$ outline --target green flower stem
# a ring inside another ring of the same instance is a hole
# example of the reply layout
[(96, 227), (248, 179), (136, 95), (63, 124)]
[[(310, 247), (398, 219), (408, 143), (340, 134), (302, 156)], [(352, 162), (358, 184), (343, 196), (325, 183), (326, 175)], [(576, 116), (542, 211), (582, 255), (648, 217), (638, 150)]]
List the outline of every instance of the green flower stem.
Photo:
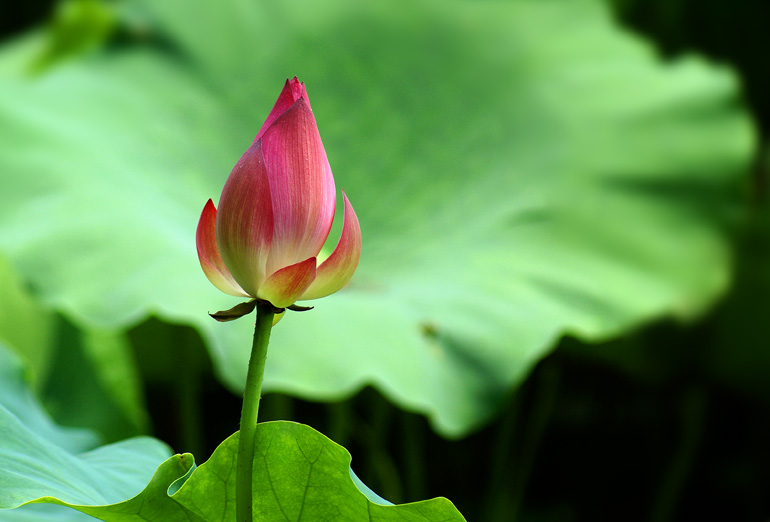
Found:
[(254, 450), (258, 411), (268, 344), (274, 316), (272, 304), (261, 302), (256, 305), (257, 317), (244, 394), (240, 426), (236, 473), (236, 522), (252, 522), (252, 483)]

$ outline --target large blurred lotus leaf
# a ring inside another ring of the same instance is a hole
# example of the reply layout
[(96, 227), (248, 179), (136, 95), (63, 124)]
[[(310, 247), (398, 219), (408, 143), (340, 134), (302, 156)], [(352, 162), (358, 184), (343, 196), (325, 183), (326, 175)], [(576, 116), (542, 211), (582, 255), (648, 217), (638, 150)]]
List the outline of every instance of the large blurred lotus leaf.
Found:
[(92, 328), (78, 330), (36, 300), (24, 287), (18, 276), (5, 259), (0, 258), (0, 308), (3, 312), (0, 316), (0, 341), (17, 353), (24, 361), (36, 392), (56, 420), (63, 424), (91, 428), (97, 431), (110, 441), (118, 440), (146, 430), (147, 415), (144, 409), (140, 382), (129, 344), (124, 333)]
[(19, 73), (38, 56), (33, 40), (19, 42), (0, 56), (0, 167), (5, 174), (0, 191), (0, 246), (47, 302), (85, 324), (129, 325), (151, 314), (198, 327), (208, 343), (220, 377), (235, 390), (244, 382), (252, 320), (218, 325), (205, 314), (237, 304), (213, 288), (199, 270), (193, 235), (204, 201), (217, 197), (227, 176), (268, 113), (285, 77), (297, 74), (305, 81), (338, 185), (346, 190), (360, 218), (365, 242), (360, 267), (348, 289), (314, 304), (316, 310), (287, 317), (274, 329), (264, 387), (314, 399), (337, 398), (371, 382), (401, 406), (427, 414), (441, 433), (458, 436), (491, 417), (509, 392), (565, 332), (587, 341), (609, 337), (664, 313), (690, 317), (709, 305), (728, 285), (730, 253), (723, 234), (740, 201), (738, 189), (753, 145), (752, 128), (736, 101), (738, 94), (734, 75), (692, 58), (665, 64), (646, 45), (615, 27), (599, 1), (551, 0), (411, 2), (293, 1), (229, 2), (132, 0), (121, 5), (129, 15), (121, 46), (61, 65), (34, 79)]
[(43, 387), (47, 376), (53, 371), (51, 367), (55, 353), (56, 337), (56, 314), (47, 309), (32, 297), (7, 259), (0, 256), (0, 306), (3, 311), (0, 315), (0, 340), (19, 354), (30, 370), (30, 378), (36, 391), (40, 391)]
[[(61, 427), (54, 423), (39, 403), (29, 388), (28, 374), (17, 355), (12, 352), (5, 344), (0, 341), (0, 404), (4, 409), (5, 413), (14, 417), (38, 437), (69, 452), (78, 453), (93, 449), (99, 444), (99, 438), (94, 432), (84, 429)], [(2, 436), (0, 443), (4, 445), (6, 439)]]

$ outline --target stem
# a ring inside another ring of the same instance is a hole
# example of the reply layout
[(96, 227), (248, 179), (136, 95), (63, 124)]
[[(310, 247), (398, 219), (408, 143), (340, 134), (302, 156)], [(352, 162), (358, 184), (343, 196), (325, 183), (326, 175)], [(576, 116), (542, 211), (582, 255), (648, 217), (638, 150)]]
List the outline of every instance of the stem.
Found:
[(557, 403), (561, 381), (561, 365), (548, 359), (538, 371), (538, 377), (535, 386), (532, 408), (530, 412), (522, 434), (521, 447), (511, 502), (511, 521), (520, 519), (519, 514), (534, 465), (537, 453)]
[(699, 448), (707, 419), (708, 399), (706, 391), (702, 386), (694, 384), (681, 393), (679, 409), (680, 429), (680, 439), (667, 469), (664, 474), (655, 499), (652, 506), (651, 522), (667, 522), (674, 519), (681, 494), (691, 473)]
[(167, 341), (171, 347), (175, 341), (186, 347), (185, 357), (180, 358), (177, 363), (179, 370), (174, 375), (176, 398), (179, 414), (179, 423), (177, 427), (180, 446), (187, 452), (203, 457), (205, 453), (203, 439), (203, 424), (201, 408), (202, 390), (201, 386), (206, 354), (200, 338), (192, 329), (176, 327), (168, 330), (169, 337)]
[(523, 391), (520, 387), (518, 392), (511, 398), (510, 403), (501, 417), (501, 421), (496, 429), (495, 443), (490, 454), (492, 460), (489, 466), (490, 471), (486, 491), (486, 504), (485, 511), (489, 520), (496, 522), (508, 520), (513, 520), (508, 515), (510, 500), (510, 492), (513, 488), (513, 474), (518, 464), (513, 455), (513, 449), (518, 447), (519, 429), (523, 416)]
[(236, 522), (252, 522), (252, 482), (254, 451), (258, 411), (268, 345), (274, 313), (273, 308), (271, 304), (259, 301), (256, 307), (257, 317), (251, 354), (249, 362), (240, 423), (239, 440), (236, 470)]
[[(487, 520), (498, 521), (519, 520), (522, 506), (539, 447), (558, 399), (561, 375), (561, 365), (556, 361), (550, 359), (543, 362), (530, 379), (527, 389), (532, 388), (531, 392), (524, 393), (522, 388), (514, 398), (498, 429), (497, 440), (492, 453), (493, 458), (486, 502)], [(525, 402), (531, 402), (528, 408)]]
[(416, 499), (422, 499), (428, 496), (426, 472), (428, 468), (426, 460), (426, 429), (422, 419), (415, 414), (403, 411), (402, 416), (402, 428), (403, 460), (406, 471), (404, 475), (405, 483), (405, 490), (409, 492), (405, 500), (412, 501)]

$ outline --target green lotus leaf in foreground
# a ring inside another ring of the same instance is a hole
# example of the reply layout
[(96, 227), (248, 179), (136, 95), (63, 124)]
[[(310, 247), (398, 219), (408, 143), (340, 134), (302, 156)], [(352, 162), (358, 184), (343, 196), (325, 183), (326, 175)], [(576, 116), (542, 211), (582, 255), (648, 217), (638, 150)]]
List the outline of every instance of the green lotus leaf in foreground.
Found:
[[(343, 522), (373, 521), (460, 522), (465, 519), (447, 499), (441, 498), (401, 505), (385, 505), (372, 500), (372, 496), (360, 492), (353, 480), (349, 469), (351, 458), (347, 451), (308, 426), (283, 421), (258, 424), (254, 468), (254, 494), (253, 501), (254, 519), (267, 522), (279, 522), (299, 520), (333, 520)], [(208, 522), (226, 522), (235, 518), (235, 464), (237, 448), (237, 433), (220, 445), (209, 461), (199, 467), (172, 498)], [(199, 500), (212, 491), (229, 500), (225, 504), (205, 503)]]
[[(67, 431), (53, 425), (31, 395), (23, 377), (23, 368), (16, 356), (0, 344), (0, 507), (2, 520), (75, 521), (82, 519), (65, 508), (40, 507), (29, 504), (46, 503), (73, 508), (83, 513), (106, 521), (123, 522), (228, 521), (234, 518), (234, 473), (237, 433), (223, 442), (207, 462), (195, 469), (193, 455), (171, 455), (167, 445), (151, 437), (139, 437), (82, 452), (85, 435), (80, 431)], [(286, 422), (259, 424), (254, 477), (254, 508), (261, 522), (328, 519), (358, 521), (370, 516), (371, 521), (460, 522), (465, 520), (448, 500), (442, 498), (396, 506), (382, 500), (357, 480), (350, 469), (351, 458), (346, 450), (307, 426)]]
[(0, 170), (0, 247), (46, 302), (82, 324), (125, 328), (152, 315), (196, 327), (206, 340), (220, 378), (236, 391), (244, 384), (251, 324), (216, 324), (205, 312), (230, 308), (236, 301), (220, 294), (203, 277), (195, 255), (194, 232), (203, 203), (219, 194), (228, 173), (271, 108), (274, 94), (286, 77), (299, 75), (312, 93), (312, 105), (338, 187), (344, 189), (359, 215), (363, 237), (362, 259), (351, 285), (305, 314), (291, 314), (275, 327), (264, 387), (316, 400), (335, 399), (371, 383), (404, 408), (427, 414), (440, 432), (458, 437), (491, 417), (532, 366), (566, 333), (587, 340), (603, 339), (665, 314), (694, 317), (726, 289), (730, 272), (730, 250), (724, 234), (740, 206), (739, 188), (753, 148), (753, 135), (733, 74), (692, 57), (664, 64), (646, 44), (617, 28), (599, 0), (421, 1), (405, 6), (384, 1), (206, 2), (202, 0), (130, 0), (122, 4), (124, 33), (137, 39), (59, 64), (34, 77), (24, 73), (40, 53), (33, 35), (0, 51)]
[[(0, 343), (0, 453), (0, 509), (11, 509), (34, 500), (102, 505), (122, 501), (139, 493), (149, 481), (155, 470), (171, 453), (164, 443), (148, 437), (138, 437), (96, 448), (91, 444), (97, 439), (96, 435), (85, 430), (64, 429), (54, 424), (33, 397), (26, 382), (24, 369), (16, 355)], [(0, 518), (12, 520), (24, 520), (24, 516), (39, 520), (73, 520), (67, 509), (24, 507), (19, 510), (1, 514)]]
[[(393, 505), (374, 501), (358, 488), (350, 473), (350, 453), (308, 426), (282, 421), (260, 424), (258, 428), (254, 480), (254, 519), (263, 522), (282, 522), (292, 520), (332, 520), (356, 522), (361, 520), (419, 522), (463, 522), (464, 518), (448, 500), (441, 498), (401, 505)], [(65, 505), (108, 522), (143, 521), (173, 522), (178, 521), (224, 522), (235, 519), (234, 473), (237, 438), (237, 433), (220, 445), (208, 461), (193, 471), (180, 487), (174, 483), (183, 478), (193, 463), (191, 455), (176, 455), (163, 462), (146, 488), (134, 498), (108, 506), (78, 491), (85, 484), (86, 490), (95, 483), (93, 478), (73, 480), (71, 490), (59, 489), (54, 499), (51, 494), (33, 500), (34, 495), (51, 490), (42, 485), (36, 490), (27, 488), (24, 492), (31, 501)], [(8, 505), (4, 500), (14, 489), (12, 484), (8, 492), (0, 493), (0, 508)], [(97, 469), (101, 474), (106, 467)]]

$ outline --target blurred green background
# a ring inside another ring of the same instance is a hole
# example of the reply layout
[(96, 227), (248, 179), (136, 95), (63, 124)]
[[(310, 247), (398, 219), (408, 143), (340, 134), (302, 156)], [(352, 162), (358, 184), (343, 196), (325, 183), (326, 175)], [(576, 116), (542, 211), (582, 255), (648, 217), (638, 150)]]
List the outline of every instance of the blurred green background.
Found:
[(236, 304), (211, 286), (200, 271), (194, 248), (195, 225), (207, 198), (216, 199), (230, 170), (265, 118), (287, 76), (305, 81), (338, 187), (345, 189), (361, 220), (364, 243), (361, 265), (349, 288), (318, 302), (312, 312), (287, 316), (275, 329), (268, 360), (262, 418), (304, 421), (351, 450), (354, 470), (371, 488), (394, 503), (446, 495), (470, 521), (707, 520), (766, 520), (770, 515), (770, 359), (767, 320), (770, 263), (767, 194), (770, 73), (762, 59), (770, 42), (763, 26), (770, 11), (758, 1), (630, 0), (351, 1), (119, 1), (72, 0), (64, 3), (32, 1), (7, 9), (0, 21), (0, 281), (0, 340), (21, 354), (42, 404), (65, 426), (91, 428), (106, 442), (148, 432), (202, 461), (236, 428), (252, 321), (218, 325), (205, 314)]

